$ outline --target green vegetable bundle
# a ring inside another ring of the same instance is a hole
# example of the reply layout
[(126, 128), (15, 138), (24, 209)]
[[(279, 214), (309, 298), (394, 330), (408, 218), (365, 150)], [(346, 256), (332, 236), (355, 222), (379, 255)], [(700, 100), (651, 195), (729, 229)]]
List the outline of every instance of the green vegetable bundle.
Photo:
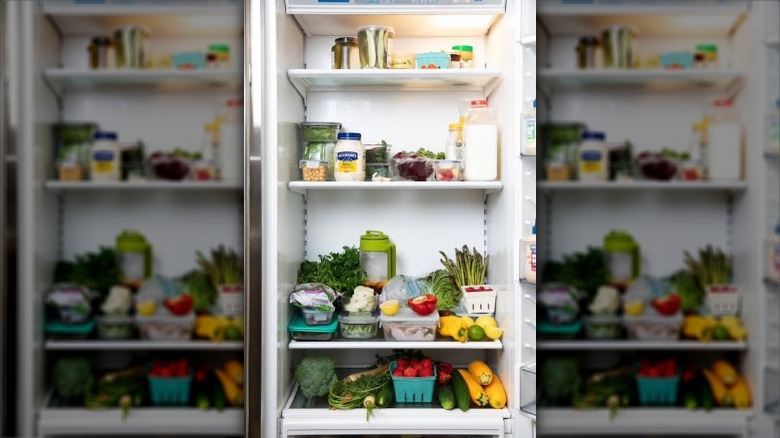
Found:
[(297, 280), (298, 283), (322, 283), (347, 296), (350, 296), (355, 288), (363, 283), (365, 272), (360, 265), (359, 251), (357, 248), (344, 246), (342, 253), (332, 253), (325, 255), (319, 255), (319, 262), (307, 261), (302, 262), (298, 271)]
[(429, 274), (425, 279), (431, 287), (434, 295), (437, 297), (437, 310), (448, 310), (458, 305), (461, 298), (461, 294), (460, 290), (456, 285), (452, 276), (445, 270), (438, 270)]
[(101, 246), (98, 252), (90, 252), (75, 256), (75, 260), (71, 262), (63, 261), (59, 262), (55, 270), (54, 283), (67, 282), (78, 284), (96, 292), (104, 299), (111, 287), (119, 283), (121, 278), (121, 272), (116, 251), (110, 247)]
[(610, 277), (609, 267), (605, 254), (601, 248), (589, 246), (585, 253), (574, 253), (564, 256), (563, 262), (550, 261), (546, 263), (542, 272), (542, 283), (549, 283), (560, 282), (571, 286), (581, 291), (593, 296), (601, 285), (608, 284)]
[(92, 385), (93, 379), (91, 368), (91, 363), (87, 358), (81, 357), (65, 357), (60, 359), (54, 364), (53, 376), (53, 380), (56, 393), (61, 400), (66, 404), (76, 403), (81, 404), (88, 389)]
[(684, 269), (677, 272), (668, 279), (673, 286), (673, 290), (677, 292), (681, 298), (681, 311), (697, 311), (705, 303), (705, 291), (692, 271)]
[(542, 376), (542, 387), (545, 393), (551, 402), (563, 405), (569, 405), (575, 389), (580, 385), (581, 381), (580, 371), (578, 362), (575, 358), (569, 357), (553, 357), (546, 360), (542, 367), (541, 378)]
[(185, 286), (185, 290), (193, 297), (194, 302), (193, 306), (196, 311), (211, 309), (217, 300), (217, 291), (215, 286), (211, 284), (211, 280), (208, 274), (204, 270), (197, 269), (191, 271), (185, 275), (182, 279)]
[(686, 265), (693, 273), (702, 289), (706, 289), (708, 285), (727, 284), (731, 281), (732, 273), (732, 258), (726, 255), (722, 250), (713, 248), (710, 244), (706, 248), (698, 250), (698, 260), (694, 258), (688, 251), (684, 252)]
[(200, 251), (196, 251), (197, 263), (210, 280), (211, 284), (216, 289), (219, 285), (238, 284), (243, 283), (243, 266), (241, 259), (235, 251), (231, 249), (226, 249), (222, 244), (219, 247), (210, 251), (211, 258), (207, 259)]
[(335, 370), (335, 362), (331, 358), (319, 356), (321, 357), (305, 356), (296, 369), (294, 375), (305, 398), (310, 399), (327, 395), (331, 386), (338, 381)]
[(489, 255), (484, 257), (474, 248), (470, 251), (465, 244), (461, 250), (455, 249), (455, 261), (451, 260), (443, 251), (439, 251), (444, 258), (440, 260), (442, 264), (452, 277), (455, 283), (458, 288), (469, 285), (480, 285), (484, 284), (489, 259)]

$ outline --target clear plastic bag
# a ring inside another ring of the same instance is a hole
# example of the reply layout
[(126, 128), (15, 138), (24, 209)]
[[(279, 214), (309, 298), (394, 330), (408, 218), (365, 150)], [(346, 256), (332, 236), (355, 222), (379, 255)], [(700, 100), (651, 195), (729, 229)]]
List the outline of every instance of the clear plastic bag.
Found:
[(417, 297), (429, 293), (433, 293), (432, 289), (428, 283), (412, 276), (398, 275), (389, 280), (383, 288), (382, 292), (379, 297), (380, 304), (390, 300), (398, 300), (404, 307), (408, 299)]
[(427, 181), (433, 173), (433, 165), (432, 160), (416, 153), (399, 152), (392, 157), (391, 162), (391, 168), (394, 181), (395, 180)]

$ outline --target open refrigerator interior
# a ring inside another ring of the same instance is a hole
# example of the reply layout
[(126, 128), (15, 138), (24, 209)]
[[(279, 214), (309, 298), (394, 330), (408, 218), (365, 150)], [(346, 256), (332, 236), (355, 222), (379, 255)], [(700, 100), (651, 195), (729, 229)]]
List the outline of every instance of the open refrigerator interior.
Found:
[(144, 2), (47, 0), (6, 2), (18, 25), (12, 37), (16, 56), (14, 92), (17, 96), (19, 191), (19, 323), (18, 436), (197, 435), (242, 436), (243, 329), (240, 260), (243, 254), (243, 103), (243, 2), (237, 1)]
[[(777, 436), (777, 421), (769, 407), (777, 395), (776, 359), (777, 284), (765, 280), (772, 254), (769, 241), (777, 215), (777, 157), (771, 153), (778, 57), (772, 42), (777, 32), (777, 2), (588, 2), (578, 5), (554, 1), (538, 6), (540, 135), (539, 224), (541, 303), (538, 329), (540, 358), (539, 432), (545, 436), (665, 434), (669, 436)], [(715, 271), (697, 268), (696, 259), (716, 260), (719, 249), (732, 264), (721, 280), (699, 281)], [(723, 147), (724, 107), (738, 118), (741, 147)], [(550, 382), (554, 374), (560, 379), (582, 379), (584, 390), (574, 393)], [(736, 294), (729, 288), (705, 288), (717, 282), (740, 287)], [(694, 394), (715, 393), (715, 403)]]
[[(529, 190), (520, 174), (518, 130), (522, 110), (516, 102), (524, 85), (515, 69), (520, 65), (519, 28), (522, 12), (516, 2), (458, 5), (454, 2), (440, 2), (436, 7), (413, 4), (326, 4), (289, 0), (265, 5), (263, 47), (270, 62), (263, 67), (264, 97), (262, 144), (263, 258), (261, 298), (264, 310), (262, 363), (248, 366), (262, 372), (262, 431), (283, 436), (370, 434), (393, 435), (406, 434), (488, 436), (531, 436), (531, 419), (520, 415), (521, 392), (519, 339), (534, 329), (519, 323), (518, 245), (521, 233), (521, 214), (533, 215), (520, 206), (521, 194)], [(415, 341), (383, 324), (375, 337), (363, 340), (345, 338), (343, 319), (333, 340), (323, 341), (293, 339), (287, 325), (301, 311), (290, 300), (302, 263), (317, 262), (319, 257), (361, 245), (361, 237), (370, 230), (380, 230), (395, 246), (395, 273), (417, 278), (442, 268), (440, 251), (453, 258), (453, 250), (466, 245), (489, 260), (485, 282), (495, 289), (494, 317), (504, 335), (495, 340), (457, 342), (434, 331)], [(499, 177), (484, 181), (377, 181), (301, 181), (305, 178), (320, 179), (316, 171), (298, 168), (306, 150), (300, 123), (338, 122), (342, 132), (361, 133), (364, 145), (386, 142), (391, 149), (383, 164), (401, 151), (413, 152), (421, 148), (443, 154), (448, 126), (458, 122), (464, 101), (485, 99), (497, 122), (499, 135)], [(484, 361), (500, 379), (507, 396), (507, 407), (444, 410), (435, 396), (430, 403), (400, 403), (367, 413), (365, 408), (332, 410), (324, 397), (307, 401), (293, 375), (305, 356), (333, 358), (340, 377), (369, 367), (381, 356), (391, 355), (394, 349), (418, 349), (427, 357), (463, 369), (474, 360)], [(356, 35), (361, 25), (393, 26), (392, 51), (413, 56), (427, 52), (449, 52), (453, 46), (472, 46), (472, 68), (423, 68), (419, 57), (415, 69), (332, 69), (331, 50), (336, 38)]]

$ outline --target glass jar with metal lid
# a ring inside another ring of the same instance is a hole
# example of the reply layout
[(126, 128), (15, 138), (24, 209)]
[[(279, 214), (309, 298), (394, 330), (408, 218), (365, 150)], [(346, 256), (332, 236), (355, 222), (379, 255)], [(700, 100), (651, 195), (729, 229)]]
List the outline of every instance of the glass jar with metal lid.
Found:
[(331, 64), (333, 69), (360, 69), (359, 47), (357, 38), (351, 37), (341, 37), (335, 39), (335, 43), (331, 49)]

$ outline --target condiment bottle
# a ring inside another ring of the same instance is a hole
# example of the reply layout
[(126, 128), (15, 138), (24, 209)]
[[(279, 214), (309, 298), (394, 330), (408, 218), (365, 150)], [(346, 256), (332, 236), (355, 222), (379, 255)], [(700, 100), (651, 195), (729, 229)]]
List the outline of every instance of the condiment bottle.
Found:
[(90, 178), (95, 181), (119, 181), (121, 174), (121, 152), (117, 140), (117, 136), (116, 132), (99, 131), (94, 134), (94, 140), (90, 152)]
[(588, 181), (607, 181), (609, 174), (609, 152), (605, 140), (605, 136), (603, 132), (587, 131), (582, 134), (582, 141), (579, 146), (578, 151), (578, 176), (579, 180)]
[(638, 244), (628, 232), (621, 230), (611, 230), (604, 238), (604, 247), (611, 277), (610, 284), (620, 287), (627, 287), (631, 281), (639, 276), (640, 272), (640, 249)]
[(373, 288), (376, 291), (381, 292), (382, 288), (388, 280), (396, 275), (396, 245), (390, 242), (389, 237), (380, 231), (368, 230), (360, 239), (360, 266), (366, 272), (366, 276), (363, 285)]
[(338, 135), (338, 141), (334, 149), (335, 162), (334, 177), (336, 181), (365, 181), (365, 149), (362, 143), (360, 133), (350, 132), (340, 132)]
[(447, 140), (445, 146), (445, 156), (447, 160), (463, 160), (463, 136), (462, 131), (463, 125), (460, 123), (450, 123), (448, 127), (449, 130)]
[(116, 237), (116, 249), (118, 256), (119, 266), (121, 270), (121, 283), (135, 290), (139, 288), (145, 279), (151, 277), (152, 271), (152, 246), (145, 238), (143, 234), (135, 230), (124, 230)]
[(464, 152), (463, 162), (464, 170), (464, 180), (469, 181), (495, 181), (498, 174), (498, 133), (497, 124), (492, 112), (487, 106), (487, 100), (471, 100), (471, 108), (468, 112), (463, 126)]

